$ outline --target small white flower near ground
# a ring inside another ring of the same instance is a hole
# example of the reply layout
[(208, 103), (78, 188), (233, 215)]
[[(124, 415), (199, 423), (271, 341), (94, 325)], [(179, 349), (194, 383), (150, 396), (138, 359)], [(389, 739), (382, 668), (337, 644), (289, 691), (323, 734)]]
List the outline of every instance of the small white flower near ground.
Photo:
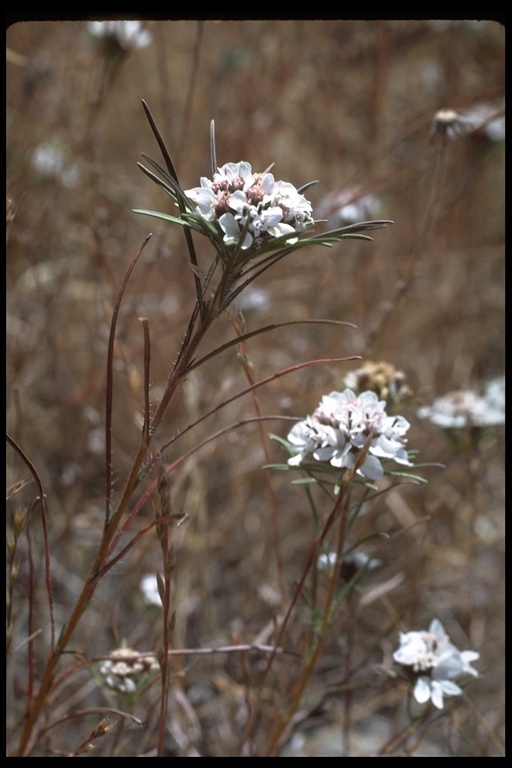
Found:
[(461, 695), (463, 689), (453, 680), (468, 675), (478, 678), (478, 671), (471, 666), (471, 662), (476, 661), (479, 657), (479, 653), (469, 650), (461, 651), (452, 644), (439, 619), (433, 619), (427, 631), (414, 631), (400, 634), (400, 645), (393, 655), (395, 662), (407, 668), (414, 680), (413, 696), (418, 703), (425, 703), (430, 700), (436, 708), (442, 709), (444, 705), (444, 697)]

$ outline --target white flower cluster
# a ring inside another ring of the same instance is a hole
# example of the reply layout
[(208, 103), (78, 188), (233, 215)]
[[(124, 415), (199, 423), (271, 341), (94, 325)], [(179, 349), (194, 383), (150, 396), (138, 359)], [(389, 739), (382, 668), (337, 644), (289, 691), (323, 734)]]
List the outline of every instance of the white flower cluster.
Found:
[(111, 658), (103, 662), (99, 670), (107, 686), (115, 692), (127, 694), (132, 694), (136, 692), (140, 684), (147, 679), (147, 673), (159, 669), (157, 658), (153, 656), (140, 656), (137, 651), (126, 647), (115, 649), (111, 654)]
[(500, 425), (505, 423), (505, 377), (499, 377), (488, 382), (483, 395), (478, 395), (474, 390), (460, 390), (449, 393), (434, 400), (431, 406), (419, 408), (418, 413), (419, 418), (428, 418), (432, 423), (444, 428), (485, 427)]
[(380, 401), (374, 392), (366, 391), (357, 396), (351, 389), (340, 392), (335, 392), (323, 397), (314, 414), (294, 426), (288, 436), (288, 441), (297, 453), (288, 460), (289, 465), (298, 466), (307, 456), (322, 462), (329, 462), (333, 467), (344, 468), (353, 467), (366, 441), (370, 438), (369, 449), (357, 472), (362, 476), (374, 480), (381, 478), (385, 472), (380, 459), (390, 459), (407, 466), (411, 466), (405, 447), (406, 441), (403, 437), (410, 426), (407, 420), (400, 416), (388, 416), (385, 410), (385, 401)]
[(44, 143), (36, 146), (31, 155), (31, 162), (32, 166), (38, 175), (44, 179), (55, 179), (59, 181), (66, 187), (71, 189), (77, 187), (80, 181), (80, 173), (77, 165), (71, 162), (64, 151), (59, 147), (48, 143)]
[(339, 226), (353, 224), (370, 219), (376, 216), (380, 215), (382, 207), (380, 200), (372, 194), (365, 194), (361, 187), (352, 187), (327, 195), (319, 204), (317, 210), (317, 215), (322, 218), (334, 219)]
[(397, 663), (409, 668), (416, 678), (413, 694), (417, 702), (422, 704), (430, 700), (437, 709), (443, 709), (443, 696), (456, 696), (462, 694), (462, 689), (452, 680), (468, 674), (478, 678), (478, 672), (471, 666), (471, 662), (479, 659), (479, 653), (472, 651), (460, 651), (452, 644), (439, 619), (433, 619), (427, 631), (415, 631), (407, 633), (400, 633), (400, 647), (392, 656)]
[(116, 41), (120, 47), (127, 50), (144, 48), (152, 42), (152, 34), (144, 28), (140, 20), (114, 20), (112, 21), (95, 21), (87, 22), (87, 27), (89, 31), (93, 36), (98, 37), (110, 38)]
[(201, 186), (185, 191), (185, 195), (195, 204), (197, 212), (207, 221), (218, 223), (224, 235), (223, 239), (228, 245), (237, 244), (243, 231), (245, 233), (241, 248), (245, 250), (259, 243), (264, 236), (279, 237), (285, 235), (292, 235), (302, 231), (313, 222), (311, 204), (297, 190), (292, 184), (281, 181), (275, 181), (273, 174), (266, 171), (262, 173), (253, 173), (250, 163), (245, 162), (224, 164), (215, 174), (213, 180), (201, 176), (200, 182)]

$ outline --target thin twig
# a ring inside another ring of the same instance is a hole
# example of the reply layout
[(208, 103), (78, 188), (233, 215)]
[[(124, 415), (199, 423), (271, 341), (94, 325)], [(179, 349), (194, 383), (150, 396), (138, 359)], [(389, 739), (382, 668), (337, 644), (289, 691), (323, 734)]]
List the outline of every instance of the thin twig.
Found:
[(143, 383), (144, 401), (143, 434), (149, 443), (150, 404), (150, 397), (149, 393), (150, 387), (150, 345), (149, 322), (147, 318), (139, 318), (143, 324), (144, 338), (144, 374)]
[(53, 593), (51, 576), (50, 555), (47, 522), (46, 502), (45, 501), (46, 495), (44, 491), (42, 482), (35, 466), (15, 440), (8, 433), (6, 436), (7, 441), (19, 455), (26, 465), (34, 478), (39, 490), (39, 496), (35, 499), (31, 511), (32, 514), (36, 506), (40, 506), (43, 531), (44, 548), (45, 558), (45, 574), (46, 588), (49, 604), (50, 625), (51, 633), (51, 652), (53, 652), (55, 647), (55, 621), (54, 614)]
[(106, 412), (105, 435), (106, 448), (105, 452), (106, 460), (106, 505), (104, 531), (109, 524), (113, 485), (112, 480), (113, 469), (112, 458), (112, 425), (113, 403), (113, 373), (114, 351), (115, 335), (120, 306), (130, 277), (142, 252), (152, 235), (150, 233), (144, 241), (140, 249), (133, 259), (125, 275), (115, 303), (112, 318), (109, 337), (107, 355), (106, 392)]

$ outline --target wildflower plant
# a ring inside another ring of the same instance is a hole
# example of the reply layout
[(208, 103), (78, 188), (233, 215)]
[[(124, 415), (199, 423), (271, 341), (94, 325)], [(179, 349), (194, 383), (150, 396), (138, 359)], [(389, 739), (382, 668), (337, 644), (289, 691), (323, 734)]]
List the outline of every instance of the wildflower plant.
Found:
[[(105, 451), (105, 504), (103, 534), (75, 604), (58, 634), (54, 615), (49, 551), (46, 560), (46, 579), (50, 612), (50, 648), (38, 685), (30, 664), (30, 695), (17, 754), (30, 755), (44, 731), (41, 718), (55, 684), (58, 667), (85, 615), (98, 584), (147, 533), (155, 531), (162, 550), (161, 576), (156, 579), (162, 608), (163, 636), (157, 654), (161, 686), (157, 754), (162, 754), (167, 721), (171, 675), (170, 652), (176, 615), (173, 594), (176, 564), (172, 528), (188, 521), (188, 514), (173, 511), (169, 474), (187, 454), (166, 465), (162, 455), (184, 432), (166, 440), (161, 424), (180, 382), (207, 361), (235, 345), (239, 350), (250, 337), (276, 329), (280, 323), (247, 333), (241, 319), (233, 321), (237, 337), (202, 356), (198, 356), (202, 342), (213, 324), (251, 282), (279, 261), (310, 245), (329, 247), (347, 238), (371, 239), (365, 232), (388, 226), (389, 220), (369, 221), (319, 233), (311, 204), (304, 194), (311, 184), (297, 188), (289, 182), (276, 180), (269, 166), (263, 173), (255, 172), (246, 160), (217, 165), (213, 122), (211, 128), (211, 178), (202, 177), (199, 186), (185, 189), (180, 185), (170, 154), (145, 101), (143, 107), (163, 156), (164, 167), (144, 154), (148, 166), (140, 164), (141, 170), (167, 194), (176, 210), (173, 214), (148, 210), (136, 211), (183, 228), (195, 292), (195, 305), (185, 330), (182, 342), (158, 403), (150, 403), (151, 343), (149, 319), (141, 318), (144, 341), (143, 415), (138, 447), (118, 497), (114, 498), (112, 430), (113, 426), (113, 384), (115, 339), (120, 308), (128, 282), (151, 235), (145, 241), (133, 259), (122, 282), (112, 316), (107, 353)], [(369, 447), (366, 435), (350, 426), (345, 449), (332, 443), (330, 459), (334, 465), (347, 467), (373, 477), (380, 476), (380, 457), (390, 455), (405, 462), (401, 436), (407, 426), (401, 422), (388, 423), (376, 400), (366, 403), (367, 418), (379, 420), (382, 430)], [(126, 657), (127, 651), (120, 649), (98, 670), (104, 685), (124, 696), (139, 696), (141, 674), (145, 691), (146, 676), (154, 670), (154, 663)], [(8, 440), (33, 475), (40, 492), (35, 504), (46, 520), (46, 504), (43, 484), (34, 466), (13, 439)], [(154, 493), (158, 498), (154, 520), (142, 524), (137, 533), (129, 533), (141, 509)], [(192, 237), (204, 237), (212, 246), (211, 262), (200, 266)], [(273, 378), (287, 374), (287, 368), (271, 378), (252, 383), (235, 397), (252, 392)], [(281, 634), (270, 648), (267, 675), (280, 649)], [(195, 426), (231, 400), (219, 404), (189, 427)], [(256, 710), (252, 711), (243, 741), (249, 738)], [(288, 713), (289, 717), (300, 699), (295, 697)], [(141, 481), (149, 477), (149, 486), (141, 491)], [(327, 444), (318, 445), (317, 450), (329, 450)]]
[[(420, 407), (417, 412), (418, 418), (430, 422), (432, 428), (440, 430), (450, 443), (454, 459), (464, 467), (468, 501), (465, 510), (465, 514), (460, 517), (465, 529), (465, 542), (467, 574), (465, 588), (467, 592), (466, 604), (471, 617), (475, 601), (475, 562), (479, 520), (485, 517), (478, 495), (478, 487), (483, 482), (487, 482), (486, 467), (482, 452), (485, 447), (485, 442), (490, 435), (496, 435), (505, 424), (505, 376), (500, 376), (489, 380), (479, 389), (460, 389), (452, 391), (434, 399), (431, 404)], [(470, 626), (465, 629), (471, 638)]]
[[(335, 614), (345, 601), (349, 611), (353, 611), (352, 593), (365, 572), (380, 564), (380, 559), (367, 556), (360, 546), (367, 543), (353, 539), (354, 524), (366, 501), (386, 490), (380, 491), (377, 484), (387, 475), (391, 482), (388, 488), (406, 481), (424, 482), (423, 478), (413, 473), (412, 451), (407, 450), (407, 433), (411, 424), (401, 415), (388, 415), (388, 404), (374, 391), (367, 389), (357, 393), (348, 388), (323, 396), (314, 412), (293, 426), (286, 439), (276, 438), (290, 455), (285, 465), (271, 465), (274, 470), (300, 472), (301, 476), (295, 483), (305, 486), (317, 534), (312, 545), (305, 573), (296, 591), (296, 596), (306, 587), (306, 574), (311, 572), (311, 592), (309, 600), (312, 616), (309, 646), (309, 659), (298, 687), (300, 693), (305, 689), (311, 672), (324, 644)], [(385, 387), (380, 376), (380, 385), (394, 405), (397, 401), (397, 387), (389, 384), (397, 379), (405, 392), (405, 382), (392, 366), (380, 363), (377, 368), (386, 372), (389, 379)], [(326, 515), (320, 511), (323, 506), (311, 492), (311, 486), (318, 486), (331, 500), (330, 512)], [(320, 597), (318, 586), (320, 572), (328, 573), (329, 583), (325, 597)], [(362, 379), (359, 369), (346, 377), (355, 383)], [(347, 671), (351, 663), (347, 656)], [(378, 539), (379, 535), (368, 538)]]
[[(179, 209), (179, 215), (140, 209), (135, 212), (178, 224), (186, 230), (192, 268), (196, 275), (197, 298), (202, 318), (212, 311), (216, 317), (257, 277), (284, 257), (298, 250), (310, 245), (331, 246), (343, 239), (372, 239), (362, 232), (387, 226), (392, 222), (388, 220), (366, 221), (321, 233), (314, 233), (315, 222), (311, 204), (303, 193), (317, 181), (310, 182), (298, 188), (288, 182), (276, 181), (271, 171), (273, 164), (261, 173), (253, 172), (251, 164), (244, 161), (217, 166), (214, 124), (212, 120), (210, 136), (212, 178), (202, 177), (199, 186), (184, 191), (180, 186), (168, 152), (164, 150), (166, 169), (144, 154), (153, 171), (139, 163), (141, 170), (158, 184), (170, 197)], [(190, 236), (192, 232), (205, 236), (211, 242), (215, 255), (202, 280)], [(215, 273), (220, 271), (220, 279), (214, 284)]]
[[(12, 756), (144, 756), (408, 755), (425, 754), (493, 754), (501, 752), (502, 511), (504, 380), (440, 402), (418, 401), (400, 368), (404, 363), (421, 391), (496, 367), (502, 345), (502, 223), (499, 202), (503, 181), (502, 35), (488, 22), (428, 22), (361, 29), (357, 23), (306, 22), (292, 36), (286, 23), (105, 21), (77, 24), (13, 25), (8, 34), (8, 320), (7, 701), (7, 755)], [(147, 105), (130, 104), (129, 92), (140, 91), (158, 102), (166, 123), (161, 134)], [(208, 129), (211, 107), (230, 124), (218, 158), (213, 124)], [(423, 488), (423, 455), (447, 465)], [(362, 51), (377, 54), (352, 78), (343, 75)], [(453, 86), (440, 113), (436, 81)], [(417, 72), (426, 88), (411, 92), (409, 71)], [(144, 114), (150, 126), (146, 140), (137, 137)], [(452, 52), (431, 63), (429, 50)], [(306, 50), (319, 66), (301, 66)], [(289, 123), (307, 104), (308, 118)]]

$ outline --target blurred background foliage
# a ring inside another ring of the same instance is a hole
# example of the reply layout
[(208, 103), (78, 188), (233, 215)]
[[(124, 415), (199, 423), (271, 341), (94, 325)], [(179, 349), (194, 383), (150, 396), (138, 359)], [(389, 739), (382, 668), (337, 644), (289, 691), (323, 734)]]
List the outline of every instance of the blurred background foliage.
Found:
[[(316, 178), (320, 182), (306, 193), (316, 211), (336, 226), (344, 217), (393, 219), (393, 227), (375, 233), (373, 243), (351, 241), (329, 249), (299, 251), (262, 276), (239, 301), (249, 330), (286, 319), (327, 318), (352, 322), (358, 327), (294, 326), (250, 340), (248, 350), (257, 380), (306, 359), (350, 356), (387, 361), (405, 373), (414, 398), (402, 412), (411, 422), (408, 447), (419, 450), (419, 461), (445, 463), (445, 468), (424, 470), (430, 484), (377, 497), (360, 517), (353, 539), (383, 531), (391, 537), (372, 549), (384, 563), (379, 577), (368, 575), (369, 589), (390, 579), (389, 589), (357, 609), (354, 732), (372, 722), (384, 742), (396, 725), (404, 697), (380, 672), (400, 629), (421, 628), (438, 616), (459, 646), (479, 649), (481, 678), (468, 692), (474, 703), (460, 714), (457, 734), (434, 730), (441, 754), (495, 755), (504, 727), (503, 702), (504, 472), (502, 435), (493, 431), (478, 442), (478, 455), (463, 453), (442, 431), (416, 418), (416, 407), (451, 390), (477, 387), (504, 372), (504, 28), (494, 21), (246, 21), (148, 20), (142, 24), (152, 41), (142, 48), (123, 47), (92, 35), (85, 22), (22, 22), (7, 29), (7, 425), (40, 472), (47, 495), (57, 622), (64, 621), (102, 531), (104, 505), (104, 407), (106, 350), (113, 303), (128, 265), (149, 232), (154, 233), (130, 281), (121, 310), (115, 353), (114, 464), (118, 488), (122, 488), (138, 438), (142, 408), (142, 316), (149, 318), (152, 343), (152, 399), (159, 398), (193, 306), (193, 280), (181, 229), (131, 212), (134, 207), (170, 211), (168, 198), (136, 168), (142, 152), (162, 161), (140, 103), (147, 102), (168, 145), (183, 188), (197, 187), (200, 176), (210, 176), (209, 123), (215, 119), (218, 164), (246, 160), (259, 172), (274, 162), (273, 175), (299, 186)], [(172, 475), (174, 510), (192, 518), (177, 534), (175, 647), (251, 642), (272, 619), (277, 605), (273, 528), (256, 425), (235, 428), (198, 451)], [(100, 588), (76, 643), (86, 655), (105, 655), (123, 639), (143, 651), (157, 647), (158, 610), (144, 606), (138, 584), (143, 573), (158, 571), (156, 537), (149, 535)], [(236, 715), (244, 706), (239, 684), (259, 669), (243, 670), (239, 659), (214, 657), (187, 665), (183, 689), (197, 705), (201, 754), (229, 754), (237, 740)], [(233, 348), (188, 377), (162, 428), (162, 442), (247, 384)], [(263, 414), (303, 418), (358, 362), (312, 367), (278, 380), (258, 392)], [(286, 474), (271, 476), (278, 498), (281, 545), (287, 590), (300, 575), (314, 530), (306, 499)], [(255, 414), (248, 396), (222, 410), (185, 436), (165, 457), (170, 462), (223, 427)], [(348, 617), (342, 610), (316, 683), (318, 691), (335, 690), (324, 718), (337, 722), (336, 684)], [(54, 703), (64, 712), (71, 702), (104, 701), (96, 683), (82, 671)], [(24, 687), (23, 666), (15, 657), (9, 673), (11, 730), (18, 728)], [(17, 631), (24, 638), (27, 585), (20, 567)], [(204, 352), (234, 336), (228, 320), (218, 322)], [(8, 453), (9, 483), (27, 474), (16, 456)], [(70, 750), (79, 738), (69, 726), (53, 732)], [(286, 436), (291, 422), (267, 421), (264, 431)], [(476, 576), (471, 605), (467, 598), (468, 559)], [(36, 609), (46, 642), (44, 591)], [(209, 263), (208, 243), (196, 242), (201, 265)], [(16, 495), (16, 505), (34, 496), (29, 486)], [(271, 460), (283, 461), (282, 449), (270, 442)], [(136, 748), (155, 743), (150, 726)], [(42, 546), (36, 535), (33, 556), (42, 560)]]

